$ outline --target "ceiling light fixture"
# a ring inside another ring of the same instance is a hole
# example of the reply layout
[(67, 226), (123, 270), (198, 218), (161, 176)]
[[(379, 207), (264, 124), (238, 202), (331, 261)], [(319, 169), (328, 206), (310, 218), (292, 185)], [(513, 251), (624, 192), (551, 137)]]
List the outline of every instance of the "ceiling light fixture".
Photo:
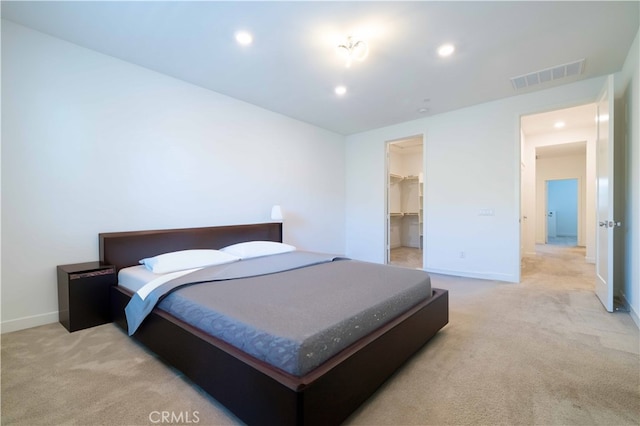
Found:
[(235, 34), (235, 37), (237, 42), (242, 45), (248, 45), (252, 43), (253, 39), (252, 35), (249, 33), (244, 31), (240, 31)]
[(351, 36), (349, 36), (345, 43), (339, 44), (337, 47), (337, 53), (345, 59), (346, 63), (346, 67), (349, 68), (354, 60), (363, 61), (368, 55), (369, 50), (366, 42), (362, 40), (358, 40)]
[(557, 121), (559, 122), (554, 123), (553, 127), (557, 129), (560, 129), (565, 127), (565, 122), (561, 121)]
[(338, 95), (342, 96), (342, 95), (346, 94), (347, 90), (345, 86), (337, 86), (335, 89), (335, 93)]
[(453, 54), (455, 50), (455, 46), (451, 44), (442, 44), (438, 49), (438, 55), (442, 57), (447, 57)]

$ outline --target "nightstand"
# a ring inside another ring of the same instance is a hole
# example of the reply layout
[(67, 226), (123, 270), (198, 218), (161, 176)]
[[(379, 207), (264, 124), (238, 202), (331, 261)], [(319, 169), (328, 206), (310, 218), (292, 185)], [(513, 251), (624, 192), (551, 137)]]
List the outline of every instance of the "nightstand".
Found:
[(59, 322), (71, 332), (110, 322), (110, 287), (116, 284), (115, 266), (95, 261), (91, 262), (57, 266), (59, 315)]

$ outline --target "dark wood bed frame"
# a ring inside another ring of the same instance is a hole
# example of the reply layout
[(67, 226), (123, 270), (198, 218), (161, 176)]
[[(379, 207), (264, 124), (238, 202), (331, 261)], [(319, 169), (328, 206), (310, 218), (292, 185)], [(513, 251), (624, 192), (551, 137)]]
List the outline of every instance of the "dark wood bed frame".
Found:
[[(208, 335), (163, 311), (155, 308), (133, 337), (183, 373), (246, 423), (264, 425), (331, 425), (341, 423), (367, 399), (389, 377), (448, 322), (448, 291), (433, 288), (433, 296), (348, 347), (311, 372), (301, 377), (294, 376), (267, 364), (214, 337)], [(116, 267), (118, 272), (121, 268), (138, 264), (139, 259), (171, 251), (198, 248), (218, 249), (230, 244), (253, 240), (282, 241), (282, 223), (263, 223), (257, 224), (150, 231), (140, 231), (100, 234), (100, 260)], [(127, 325), (123, 310), (133, 294), (114, 285), (111, 300), (112, 317), (115, 323), (126, 331)]]

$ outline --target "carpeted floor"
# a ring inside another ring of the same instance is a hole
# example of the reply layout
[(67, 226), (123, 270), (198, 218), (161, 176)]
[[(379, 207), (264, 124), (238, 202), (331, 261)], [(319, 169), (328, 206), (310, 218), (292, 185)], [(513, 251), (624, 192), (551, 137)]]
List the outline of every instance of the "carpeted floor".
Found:
[[(638, 329), (626, 312), (605, 313), (593, 291), (594, 267), (584, 263), (584, 250), (576, 247), (538, 246), (539, 254), (524, 260), (522, 284), (514, 284), (432, 275), (433, 286), (450, 290), (450, 323), (402, 368), (346, 422), (352, 425), (627, 425), (640, 424), (640, 346)], [(60, 324), (53, 324), (2, 335), (1, 369), (2, 425), (159, 425), (162, 412), (172, 413), (176, 424), (222, 425), (239, 423), (231, 414), (174, 370), (166, 366), (110, 324), (69, 334)]]

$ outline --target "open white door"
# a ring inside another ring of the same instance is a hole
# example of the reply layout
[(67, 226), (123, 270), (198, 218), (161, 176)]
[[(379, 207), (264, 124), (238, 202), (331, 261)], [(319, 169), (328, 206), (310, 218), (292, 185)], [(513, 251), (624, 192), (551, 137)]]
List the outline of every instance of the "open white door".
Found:
[(391, 183), (390, 160), (390, 145), (388, 141), (385, 144), (385, 174), (386, 178), (385, 187), (385, 264), (391, 264), (391, 253), (390, 249), (391, 241), (391, 210), (390, 206), (391, 202)]
[(613, 132), (614, 126), (614, 86), (613, 75), (609, 75), (597, 103), (596, 175), (597, 179), (596, 190), (597, 207), (596, 218), (598, 226), (596, 233), (596, 277), (595, 292), (607, 311), (613, 312), (614, 280), (614, 232), (619, 223), (615, 221), (614, 202), (614, 136)]

